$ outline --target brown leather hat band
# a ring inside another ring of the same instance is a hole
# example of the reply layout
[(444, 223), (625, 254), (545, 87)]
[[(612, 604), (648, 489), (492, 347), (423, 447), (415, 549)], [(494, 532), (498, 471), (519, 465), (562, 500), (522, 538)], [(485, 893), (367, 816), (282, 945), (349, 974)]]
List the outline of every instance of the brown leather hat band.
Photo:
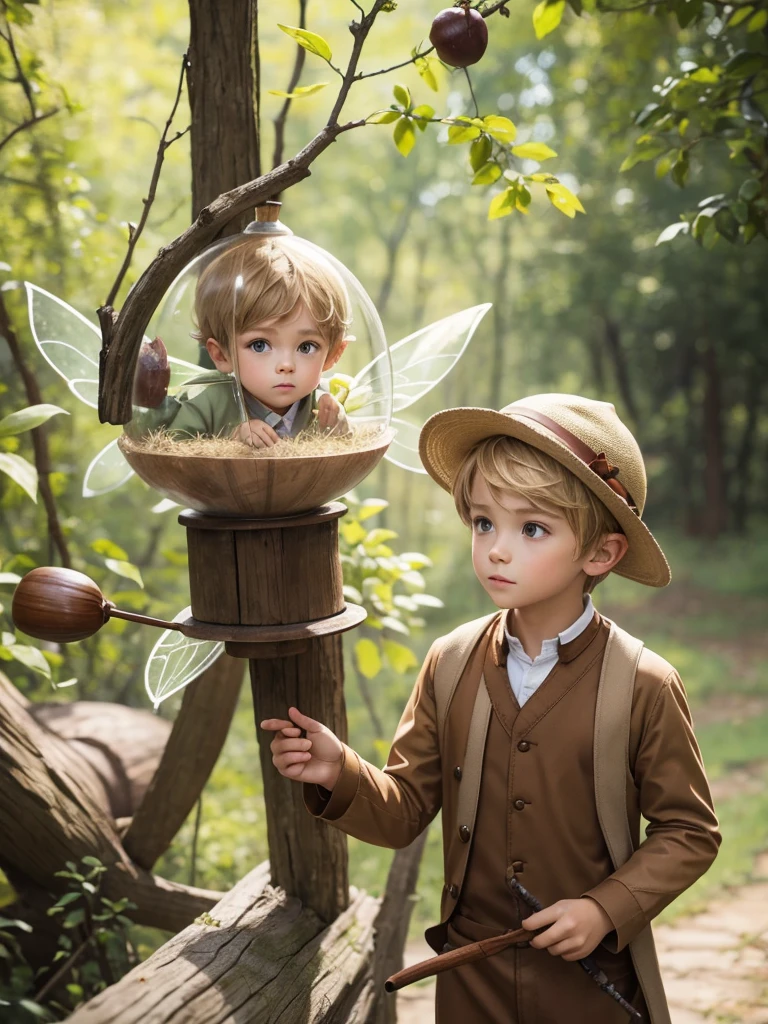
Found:
[(597, 474), (628, 506), (635, 514), (639, 514), (635, 503), (625, 486), (615, 478), (620, 471), (618, 467), (612, 466), (605, 456), (605, 452), (597, 453), (575, 435), (552, 419), (539, 411), (515, 405), (514, 412), (508, 414), (514, 418), (518, 417), (535, 421), (552, 433), (578, 458)]

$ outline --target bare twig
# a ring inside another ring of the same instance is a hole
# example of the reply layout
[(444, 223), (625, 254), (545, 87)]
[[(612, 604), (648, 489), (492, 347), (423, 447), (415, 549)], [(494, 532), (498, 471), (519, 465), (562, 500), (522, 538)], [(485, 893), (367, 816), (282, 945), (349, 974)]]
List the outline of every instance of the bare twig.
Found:
[(479, 118), (479, 109), (476, 97), (473, 89), (471, 80), (468, 69), (465, 66), (464, 71), (469, 89), (474, 106), (475, 112), (475, 116)]
[(56, 972), (45, 983), (34, 996), (34, 1001), (40, 1004), (47, 994), (67, 975), (90, 945), (91, 941), (90, 936), (78, 946), (78, 947)]
[[(299, 83), (305, 62), (306, 54), (305, 48), (297, 44), (297, 50), (294, 65), (287, 89), (289, 96), (284, 102), (278, 115), (274, 120), (275, 140), (272, 163), (273, 169), (283, 162), (284, 137), (287, 118), (291, 103), (290, 95)], [(306, 13), (308, 0), (299, 0), (299, 28), (306, 29)]]
[[(56, 503), (50, 483), (51, 468), (47, 438), (47, 426), (41, 425), (31, 432), (40, 493), (46, 510), (48, 531), (51, 543), (58, 551), (63, 567), (71, 567), (71, 559), (66, 540), (59, 519)], [(5, 339), (9, 347), (14, 362), (23, 381), (29, 405), (42, 404), (42, 397), (36, 377), (24, 359), (19, 341), (10, 319), (4, 299), (4, 295), (0, 291), (0, 333)]]
[(125, 258), (114, 283), (105, 302), (105, 306), (112, 306), (131, 263), (135, 248), (148, 219), (149, 213), (155, 198), (166, 150), (176, 141), (182, 137), (189, 131), (189, 127), (178, 133), (172, 138), (168, 140), (168, 134), (174, 117), (180, 101), (185, 77), (188, 66), (188, 56), (186, 52), (182, 59), (181, 69), (174, 103), (161, 137), (147, 197), (143, 202), (143, 211), (139, 222), (135, 229), (129, 231), (129, 242)]
[(372, 72), (360, 73), (355, 77), (357, 81), (381, 75), (414, 64), (420, 59), (424, 58), (434, 51), (434, 46), (427, 49), (416, 53), (409, 59), (392, 66)]
[(61, 108), (57, 107), (43, 114), (31, 117), (18, 125), (5, 136), (0, 142), (0, 151), (6, 145), (19, 133), (37, 124), (42, 122), (58, 113)]

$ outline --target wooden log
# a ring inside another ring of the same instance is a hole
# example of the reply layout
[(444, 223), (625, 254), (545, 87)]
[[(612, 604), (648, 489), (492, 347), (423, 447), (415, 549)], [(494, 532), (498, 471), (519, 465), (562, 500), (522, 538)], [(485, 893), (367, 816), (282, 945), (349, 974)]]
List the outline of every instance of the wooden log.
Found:
[(163, 946), (147, 960), (68, 1018), (70, 1024), (209, 1024), (215, 1020), (229, 1024), (263, 1024), (268, 1020), (285, 1024), (342, 1024), (351, 1020), (350, 1011), (371, 982), (371, 961), (378, 901), (362, 892), (353, 892), (349, 908), (326, 929), (315, 913), (279, 889), (265, 885), (264, 865), (248, 875), (210, 912), (216, 926), (193, 924)]
[(132, 816), (141, 802), (160, 761), (171, 731), (171, 723), (145, 710), (106, 702), (76, 701), (68, 703), (46, 702), (28, 705), (29, 713), (35, 721), (51, 730), (67, 742), (92, 768), (106, 792), (107, 800), (103, 807), (114, 818)]
[(142, 802), (123, 837), (123, 846), (137, 864), (149, 870), (167, 848), (199, 798), (224, 744), (238, 700), (245, 667), (242, 661), (223, 655), (198, 678), (187, 687), (161, 761)]

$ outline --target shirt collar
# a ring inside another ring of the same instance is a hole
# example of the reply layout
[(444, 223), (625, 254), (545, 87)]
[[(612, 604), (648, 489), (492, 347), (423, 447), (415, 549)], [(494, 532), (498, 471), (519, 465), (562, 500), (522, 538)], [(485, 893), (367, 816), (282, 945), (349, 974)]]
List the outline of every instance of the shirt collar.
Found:
[[(558, 650), (563, 660), (570, 660), (563, 657), (566, 652), (562, 649), (582, 635), (592, 623), (597, 615), (590, 595), (587, 593), (583, 612), (575, 621), (555, 638), (543, 641), (541, 652), (545, 652), (547, 647), (551, 647), (553, 651)], [(507, 631), (507, 623), (510, 612), (502, 612), (499, 621), (499, 625), (495, 635), (493, 644), (494, 652), (494, 660), (497, 665), (501, 665), (505, 662), (508, 652), (516, 647), (520, 648), (519, 640)]]

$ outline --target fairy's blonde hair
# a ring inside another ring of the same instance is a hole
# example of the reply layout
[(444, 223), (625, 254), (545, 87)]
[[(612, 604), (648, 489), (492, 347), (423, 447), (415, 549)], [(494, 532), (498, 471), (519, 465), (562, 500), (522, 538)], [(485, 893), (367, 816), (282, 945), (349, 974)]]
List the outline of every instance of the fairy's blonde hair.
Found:
[[(494, 436), (479, 442), (469, 453), (460, 468), (453, 485), (453, 496), (459, 516), (466, 525), (470, 525), (471, 488), (478, 474), (485, 480), (494, 498), (502, 503), (505, 491), (512, 491), (526, 498), (534, 507), (564, 517), (576, 538), (575, 560), (581, 558), (594, 548), (606, 534), (623, 532), (615, 517), (593, 492), (557, 460), (520, 440), (505, 436)], [(590, 592), (607, 574), (586, 578), (584, 593)]]
[(229, 353), (233, 338), (252, 329), (259, 323), (289, 315), (302, 300), (316, 323), (321, 337), (329, 343), (329, 355), (334, 355), (344, 339), (346, 328), (351, 320), (349, 301), (345, 286), (337, 271), (325, 260), (279, 238), (264, 239), (254, 236), (225, 250), (206, 267), (198, 281), (195, 298), (196, 338), (203, 343), (210, 338), (215, 339), (225, 353)]

